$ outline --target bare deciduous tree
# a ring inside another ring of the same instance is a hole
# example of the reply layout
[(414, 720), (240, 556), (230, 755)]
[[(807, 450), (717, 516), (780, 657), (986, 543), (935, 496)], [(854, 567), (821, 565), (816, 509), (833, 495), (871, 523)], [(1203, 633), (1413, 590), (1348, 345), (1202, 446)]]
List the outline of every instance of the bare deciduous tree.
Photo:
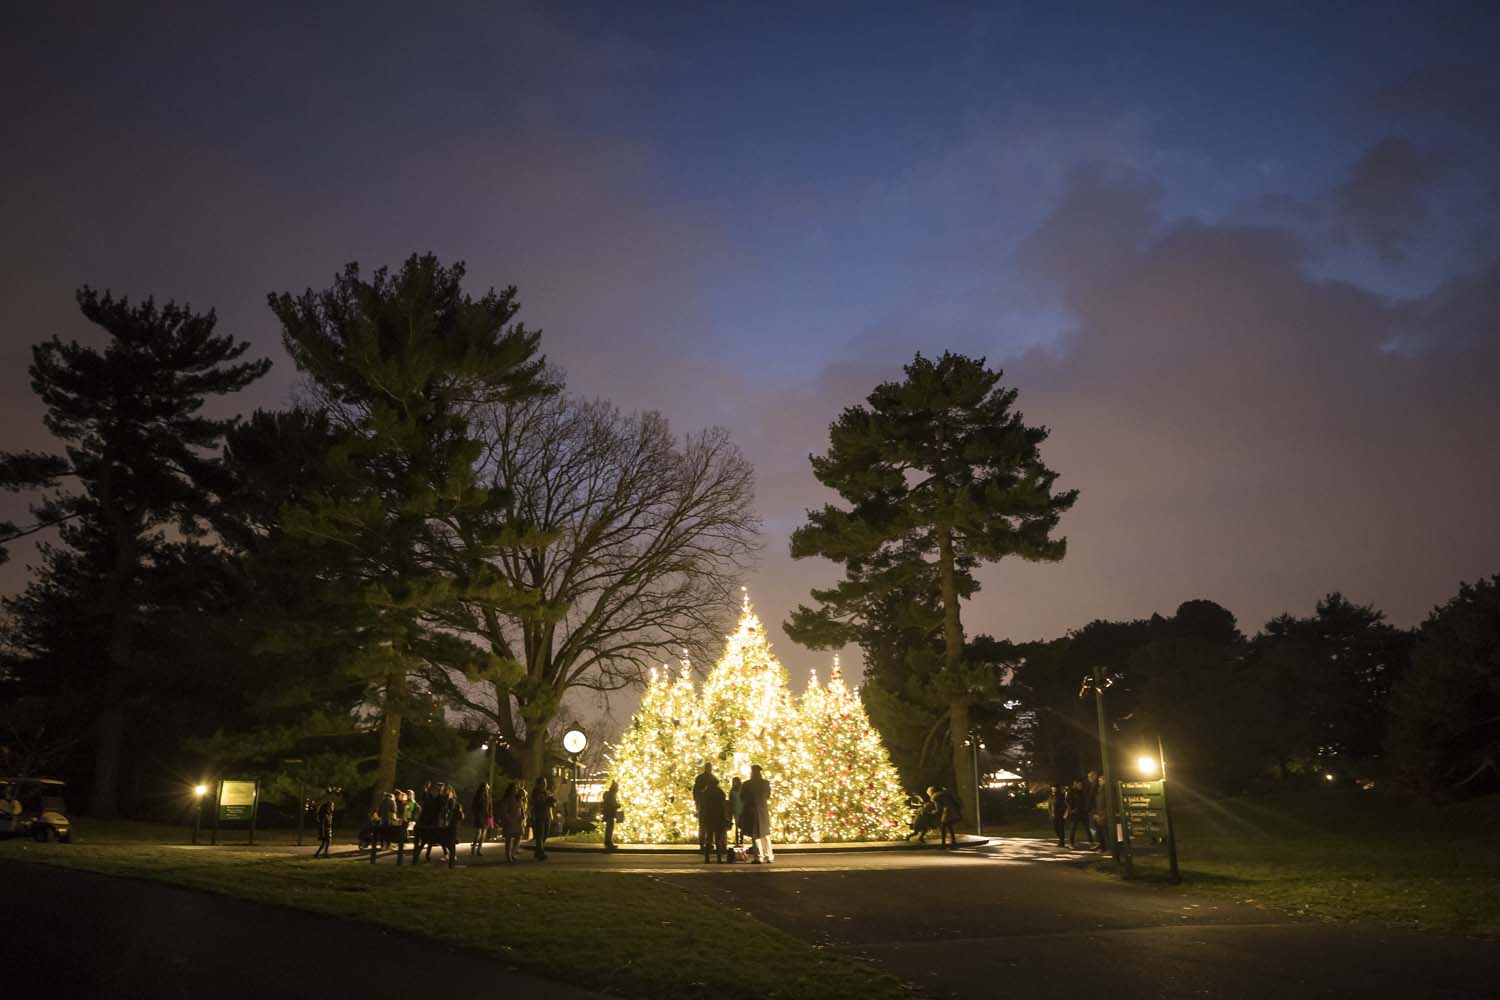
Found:
[(734, 606), (733, 588), (755, 552), (759, 523), (753, 511), (753, 469), (722, 428), (676, 438), (661, 413), (624, 414), (606, 402), (553, 397), (482, 408), (472, 415), (486, 437), (480, 482), (507, 492), (504, 509), (483, 520), (453, 521), (447, 558), (460, 576), (499, 578), (492, 599), (468, 599), (447, 610), (440, 625), (486, 647), (495, 655), (492, 668), (463, 674), (449, 669), (432, 679), (433, 686), (467, 713), (489, 720), (519, 754), (528, 781), (545, 767), (546, 731), (568, 690), (612, 691), (643, 682), (647, 669), (688, 649), (705, 652), (723, 631), (723, 615)]

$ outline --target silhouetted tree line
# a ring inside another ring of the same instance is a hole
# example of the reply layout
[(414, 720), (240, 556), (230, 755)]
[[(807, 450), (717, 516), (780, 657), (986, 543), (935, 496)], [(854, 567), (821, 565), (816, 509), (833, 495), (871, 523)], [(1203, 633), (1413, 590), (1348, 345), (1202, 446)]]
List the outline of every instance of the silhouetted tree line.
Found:
[(429, 254), (367, 275), (351, 264), (325, 290), (269, 296), (286, 351), (303, 377), (298, 406), (236, 418), (208, 417), (268, 370), (270, 361), (242, 361), (250, 344), (217, 332), (215, 314), (80, 291), (82, 314), (100, 329), (101, 347), (51, 339), (34, 347), (30, 376), (57, 449), (0, 454), (0, 488), (33, 494), (31, 524), (0, 524), (0, 544), (41, 532), (40, 560), (25, 591), (6, 600), (0, 664), (0, 768), (61, 773), (78, 781), (97, 816), (181, 809), (181, 789), (204, 773), (257, 773), (280, 789), (333, 785), (380, 794), (401, 776), (414, 785), (466, 746), (462, 728), (497, 735), (508, 747), (501, 760), (529, 779), (543, 771), (552, 727), (568, 690), (622, 688), (683, 647), (711, 646), (755, 542), (752, 469), (721, 429), (676, 436), (658, 413), (624, 414), (604, 402), (571, 398), (540, 353), (540, 333), (521, 324), (516, 289), (467, 294), (462, 265), (444, 266)]
[(1308, 617), (1277, 616), (1251, 637), (1241, 632), (1231, 612), (1209, 600), (1187, 601), (1171, 616), (1124, 622), (1096, 621), (1060, 639), (1017, 649), (1009, 689), (1017, 713), (1010, 733), (1017, 757), (1041, 780), (1067, 780), (1099, 764), (1093, 694), (1080, 691), (1082, 678), (1099, 664), (1107, 677), (1106, 698), (1119, 756), (1128, 763), (1137, 749), (1152, 753), (1160, 736), (1174, 775), (1206, 791), (1237, 792), (1292, 782), (1338, 781), (1401, 787), (1437, 801), (1500, 789), (1500, 580), (1497, 576), (1462, 589), (1411, 631), (1391, 626), (1378, 610), (1330, 593)]

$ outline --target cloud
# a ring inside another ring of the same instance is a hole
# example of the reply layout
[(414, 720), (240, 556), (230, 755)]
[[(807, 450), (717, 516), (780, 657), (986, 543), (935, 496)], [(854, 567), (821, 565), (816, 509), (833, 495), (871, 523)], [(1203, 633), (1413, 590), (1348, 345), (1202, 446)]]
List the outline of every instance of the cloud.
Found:
[(1348, 176), (1334, 191), (1333, 199), (1338, 215), (1387, 262), (1399, 262), (1405, 259), (1407, 246), (1427, 216), (1423, 198), (1438, 178), (1436, 166), (1411, 141), (1398, 137), (1388, 137), (1375, 144), (1355, 163)]
[(1378, 111), (1417, 118), (1438, 117), (1486, 131), (1494, 138), (1500, 138), (1500, 77), (1493, 68), (1469, 64), (1432, 64), (1417, 69), (1396, 82), (1377, 91), (1371, 99), (1371, 105)]
[[(1153, 217), (1151, 180), (1090, 169), (1074, 171), (1062, 201), (1027, 243), (1034, 274), (1053, 284), (1076, 321), (1062, 358), (1034, 356), (1009, 365), (1028, 415), (1054, 429), (1044, 454), (1082, 498), (1063, 525), (1072, 549), (1057, 567), (1002, 567), (989, 571), (969, 622), (1020, 637), (1051, 634), (1099, 615), (1140, 615), (1205, 595), (1230, 605), (1251, 627), (1283, 609), (1305, 608), (1327, 590), (1342, 589), (1411, 622), (1462, 578), (1489, 572), (1500, 562), (1500, 542), (1489, 510), (1500, 500), (1493, 428), (1500, 425), (1500, 400), (1490, 388), (1500, 376), (1500, 265), (1450, 279), (1430, 295), (1398, 303), (1350, 284), (1310, 277), (1306, 248), (1284, 229)], [(1099, 234), (1115, 234), (1101, 254)], [(1404, 337), (1409, 350), (1389, 349)]]

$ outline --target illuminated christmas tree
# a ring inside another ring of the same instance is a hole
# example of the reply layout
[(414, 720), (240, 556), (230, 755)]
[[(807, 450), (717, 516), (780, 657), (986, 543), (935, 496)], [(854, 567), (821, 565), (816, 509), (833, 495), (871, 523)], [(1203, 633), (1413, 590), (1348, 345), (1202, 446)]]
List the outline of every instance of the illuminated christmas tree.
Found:
[(620, 783), (619, 794), (624, 817), (615, 833), (620, 841), (658, 843), (695, 840), (697, 832), (696, 811), (691, 792), (693, 781), (705, 757), (706, 720), (691, 677), (690, 666), (685, 659), (676, 677), (664, 664), (660, 672), (654, 670), (641, 705), (614, 754), (613, 777)]
[(827, 840), (883, 840), (904, 835), (908, 819), (905, 794), (877, 731), (871, 726), (861, 700), (845, 685), (836, 656), (828, 685), (820, 687), (814, 673), (799, 706), (800, 735), (797, 742), (816, 770), (801, 803), (806, 815), (801, 838), (815, 843)]
[(703, 693), (709, 748), (725, 786), (736, 776), (748, 778), (751, 765), (760, 764), (766, 778), (773, 783), (772, 828), (783, 831), (795, 826), (803, 764), (797, 761), (796, 741), (800, 726), (786, 671), (772, 651), (763, 627), (746, 594), (737, 630), (727, 638), (724, 653), (705, 681)]
[(621, 807), (627, 817), (616, 833), (626, 841), (691, 841), (697, 837), (691, 786), (705, 759), (713, 761), (726, 791), (733, 776), (748, 777), (750, 764), (760, 764), (772, 787), (772, 835), (784, 843), (898, 838), (905, 830), (907, 814), (896, 773), (858, 698), (845, 686), (836, 662), (829, 685), (820, 687), (815, 676), (799, 703), (790, 692), (785, 669), (772, 652), (763, 627), (746, 597), (738, 628), (727, 639), (724, 653), (704, 684), (701, 702), (695, 697), (690, 679), (655, 677), (629, 730), (614, 756), (614, 775), (620, 782)]

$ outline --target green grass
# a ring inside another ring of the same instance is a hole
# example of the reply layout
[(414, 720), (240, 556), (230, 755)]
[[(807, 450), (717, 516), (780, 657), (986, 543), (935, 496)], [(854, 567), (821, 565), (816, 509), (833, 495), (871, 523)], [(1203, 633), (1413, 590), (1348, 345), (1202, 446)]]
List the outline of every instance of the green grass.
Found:
[(874, 1000), (907, 996), (900, 982), (849, 959), (816, 949), (739, 911), (720, 906), (658, 878), (637, 874), (574, 871), (531, 864), (450, 869), (435, 863), (416, 869), (364, 864), (350, 858), (315, 862), (305, 855), (240, 846), (195, 849), (183, 845), (182, 829), (126, 824), (85, 824), (75, 827), (77, 843), (62, 845), (16, 840), (0, 842), (0, 860), (23, 860), (163, 882), (393, 927), (494, 956), (506, 965), (627, 997), (710, 995), (719, 998), (781, 997)]
[[(1213, 801), (1179, 792), (1173, 808), (1184, 887), (1194, 892), (1317, 917), (1374, 921), (1395, 926), (1419, 927), (1494, 939), (1500, 937), (1500, 855), (1491, 838), (1500, 821), (1500, 795), (1441, 809), (1394, 801), (1377, 793), (1340, 789), (1314, 789), (1306, 792)], [(1137, 859), (1137, 873), (1149, 881), (1165, 877), (1165, 858)]]

